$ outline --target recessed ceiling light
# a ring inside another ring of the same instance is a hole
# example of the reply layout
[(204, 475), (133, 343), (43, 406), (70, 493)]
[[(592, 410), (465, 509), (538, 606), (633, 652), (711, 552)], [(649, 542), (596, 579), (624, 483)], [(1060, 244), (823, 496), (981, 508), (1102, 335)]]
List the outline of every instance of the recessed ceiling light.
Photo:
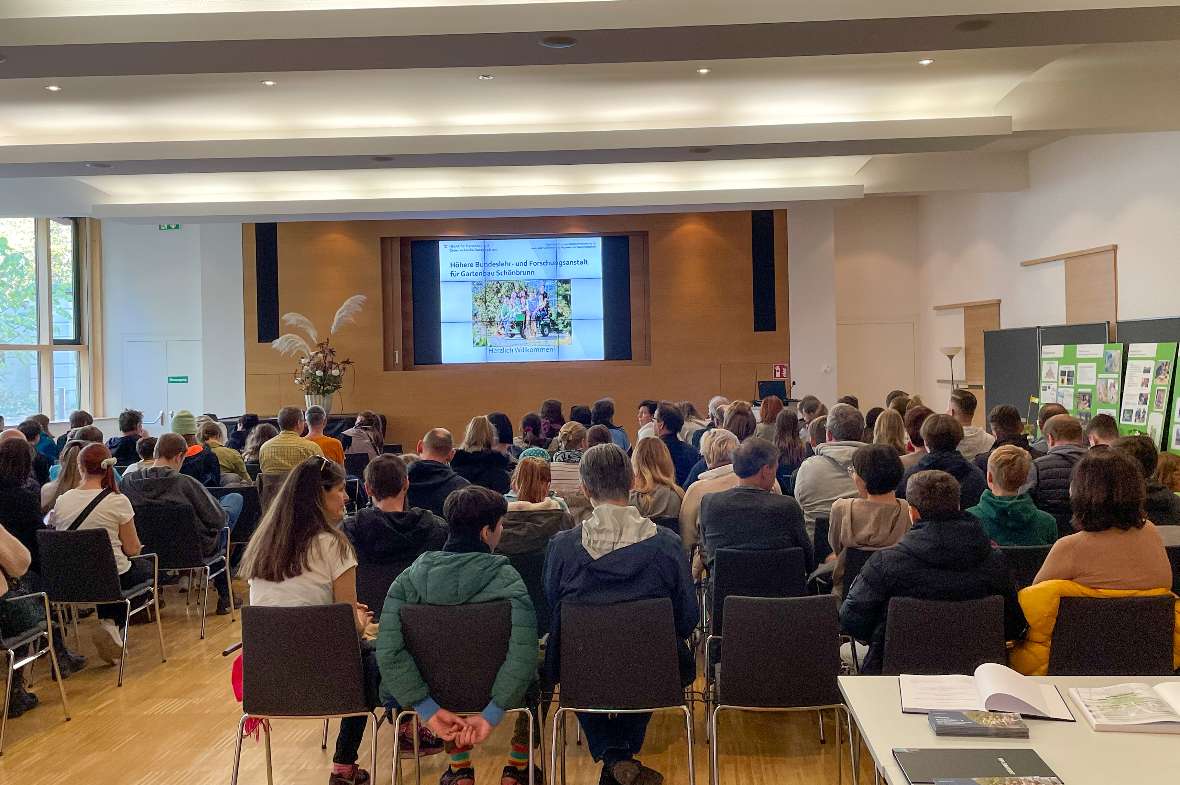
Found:
[(261, 85), (267, 87), (272, 87), (277, 85), (277, 81), (267, 79), (261, 81)]
[(112, 168), (113, 164), (106, 162), (89, 162), (85, 164), (87, 168), (100, 169), (108, 169)]
[(372, 159), (373, 161), (381, 163), (390, 162), (394, 160), (394, 156), (384, 155), (379, 155), (377, 156), (373, 156)]
[(578, 43), (577, 39), (571, 36), (565, 35), (553, 35), (542, 38), (540, 44), (546, 48), (559, 49), (564, 49), (573, 47)]
[(7, 60), (6, 56), (2, 54), (0, 54), (0, 64), (4, 64)]
[(701, 75), (707, 75), (711, 73), (711, 69), (706, 67), (697, 68), (696, 72)]
[(931, 65), (935, 62), (934, 59), (928, 58), (923, 58), (918, 61), (919, 66), (927, 66)]
[(709, 147), (693, 147), (689, 149), (689, 153), (698, 154), (707, 154), (712, 152), (713, 148)]
[(45, 87), (45, 90), (52, 92), (58, 92), (62, 90), (61, 86), (55, 84), (53, 85), (49, 85)]
[(484, 81), (493, 80), (496, 76), (493, 74), (486, 73), (484, 74), (480, 74), (477, 78)]

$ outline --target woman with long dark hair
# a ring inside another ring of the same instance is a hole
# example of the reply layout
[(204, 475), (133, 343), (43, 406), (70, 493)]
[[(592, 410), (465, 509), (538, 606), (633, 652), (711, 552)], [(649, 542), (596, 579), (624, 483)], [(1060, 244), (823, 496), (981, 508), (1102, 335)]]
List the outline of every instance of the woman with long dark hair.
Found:
[(808, 446), (800, 436), (800, 421), (796, 412), (790, 409), (782, 409), (775, 418), (775, 430), (773, 442), (780, 450), (779, 466), (776, 475), (781, 488), (789, 487), (789, 479), (808, 456)]
[(358, 413), (354, 426), (344, 431), (343, 435), (349, 436), (352, 440), (345, 454), (354, 454), (358, 453), (367, 454), (372, 459), (384, 453), (384, 437), (380, 418), (375, 412), (368, 410)]
[[(341, 529), (347, 498), (343, 468), (322, 456), (312, 456), (292, 469), (247, 546), (239, 571), (250, 583), (250, 604), (256, 606), (312, 606), (346, 603), (353, 607), (358, 634), (366, 628), (373, 614), (356, 599), (356, 557), (349, 541)], [(367, 722), (363, 716), (342, 719), (336, 743), (330, 785), (358, 785), (369, 781), (369, 774), (357, 767), (358, 751)], [(371, 644), (362, 640), (362, 661), (369, 707), (377, 706), (379, 674)]]
[(541, 415), (531, 412), (523, 416), (520, 428), (521, 434), (516, 440), (516, 446), (522, 451), (531, 447), (538, 447), (548, 450), (553, 438), (543, 435), (543, 421)]
[(548, 399), (542, 402), (540, 409), (540, 414), (542, 426), (542, 435), (551, 440), (555, 439), (561, 427), (566, 421), (563, 414), (561, 401), (554, 399)]

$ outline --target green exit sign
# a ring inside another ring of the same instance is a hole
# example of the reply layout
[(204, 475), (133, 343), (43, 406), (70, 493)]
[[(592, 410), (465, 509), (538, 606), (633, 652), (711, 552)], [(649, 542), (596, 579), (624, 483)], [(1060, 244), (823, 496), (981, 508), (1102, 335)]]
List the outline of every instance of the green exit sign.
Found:
[(175, 231), (181, 229), (181, 224), (159, 224), (158, 227), (159, 231)]
[(167, 384), (189, 384), (189, 376), (185, 375), (179, 375), (177, 376), (171, 376), (167, 377)]

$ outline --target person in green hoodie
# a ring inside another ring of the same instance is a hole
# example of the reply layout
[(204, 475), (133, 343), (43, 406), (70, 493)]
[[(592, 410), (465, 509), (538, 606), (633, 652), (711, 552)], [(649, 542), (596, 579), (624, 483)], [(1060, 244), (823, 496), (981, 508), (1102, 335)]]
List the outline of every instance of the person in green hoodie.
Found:
[[(524, 583), (506, 556), (493, 554), (502, 536), (507, 503), (501, 494), (479, 486), (466, 486), (450, 493), (443, 508), (450, 532), (442, 551), (425, 552), (391, 584), (382, 612), (376, 655), (381, 674), (382, 702), (413, 708), (431, 730), (446, 741), (450, 761), (440, 780), (440, 785), (475, 785), (475, 773), (469, 757), (472, 747), (485, 741), (508, 709), (524, 706), (525, 694), (537, 679), (538, 645), (536, 616)], [(510, 600), (512, 626), (507, 656), (493, 684), (491, 699), (479, 716), (460, 717), (437, 704), (405, 644), (400, 614), (403, 604), (456, 605), (492, 602)], [(522, 785), (528, 781), (528, 722), (521, 714), (514, 732), (508, 763), (502, 772), (501, 785)]]
[(1004, 445), (994, 450), (988, 459), (986, 476), (988, 489), (983, 492), (979, 504), (967, 510), (980, 521), (989, 537), (999, 546), (1025, 546), (1052, 545), (1057, 539), (1056, 521), (1052, 515), (1037, 508), (1029, 495), (1019, 492), (1027, 480), (1031, 466), (1031, 458), (1028, 452), (1014, 445)]

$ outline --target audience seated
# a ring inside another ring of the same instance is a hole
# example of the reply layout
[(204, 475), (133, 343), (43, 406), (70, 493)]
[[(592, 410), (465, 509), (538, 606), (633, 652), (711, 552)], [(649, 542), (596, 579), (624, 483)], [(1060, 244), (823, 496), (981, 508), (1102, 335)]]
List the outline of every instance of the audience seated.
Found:
[(1026, 625), (1014, 587), (1001, 553), (994, 549), (978, 520), (960, 510), (958, 481), (948, 473), (935, 470), (923, 470), (909, 477), (906, 495), (914, 525), (895, 546), (877, 551), (868, 560), (854, 584), (849, 587), (841, 608), (842, 628), (855, 639), (871, 643), (860, 669), (860, 673), (875, 674), (881, 671), (889, 601), (894, 597), (910, 597), (928, 600), (961, 601), (997, 595), (1004, 598), (1005, 633), (1008, 640), (1015, 640), (1022, 635)]
[(364, 488), (373, 506), (362, 509), (344, 523), (343, 529), (353, 546), (358, 564), (407, 567), (423, 552), (441, 550), (448, 534), (447, 521), (429, 510), (407, 506), (409, 479), (405, 463), (396, 455), (380, 455), (369, 462), (364, 471)]
[(325, 457), (341, 465), (344, 463), (344, 449), (341, 441), (324, 433), (328, 422), (328, 416), (326, 410), (320, 406), (310, 406), (305, 413), (308, 431), (306, 439), (318, 445)]
[[(130, 474), (122, 482), (122, 490), (133, 506), (153, 502), (188, 506), (194, 511), (204, 556), (209, 557), (223, 550), (222, 529), (228, 525), (232, 530), (243, 509), (244, 499), (240, 494), (234, 493), (215, 499), (202, 484), (190, 475), (181, 473), (188, 447), (184, 439), (177, 434), (169, 433), (161, 435), (156, 444), (152, 467)], [(218, 593), (217, 615), (229, 614), (229, 589), (225, 573), (213, 579)]]
[(776, 473), (779, 457), (778, 448), (771, 443), (755, 436), (741, 443), (733, 452), (732, 470), (737, 479), (735, 486), (707, 494), (701, 499), (699, 521), (704, 565), (710, 572), (718, 549), (766, 550), (798, 547), (803, 550), (806, 572), (810, 573), (815, 567), (813, 545), (804, 528), (803, 512), (796, 499), (772, 492), (776, 485)]
[(1144, 506), (1146, 519), (1156, 525), (1180, 525), (1180, 497), (1155, 478), (1159, 455), (1154, 439), (1145, 435), (1134, 435), (1118, 439), (1114, 444), (1114, 448), (1131, 458), (1142, 471), (1145, 482), (1145, 501)]
[(908, 395), (902, 395), (892, 399), (890, 403), (886, 408), (893, 410), (904, 417), (905, 413), (912, 407), (913, 401)]
[[(90, 442), (77, 452), (77, 461), (81, 475), (81, 483), (58, 497), (49, 516), (49, 526), (60, 530), (98, 528), (107, 532), (123, 589), (129, 588), (153, 579), (153, 569), (150, 563), (143, 561), (132, 563), (128, 557), (139, 555), (142, 549), (135, 526), (133, 505), (119, 490), (114, 471), (115, 460), (104, 445)], [(126, 607), (120, 603), (99, 605), (97, 611), (100, 623), (93, 631), (93, 641), (100, 657), (109, 664), (118, 661), (122, 652), (127, 619)]]
[(221, 487), (221, 466), (217, 456), (211, 449), (197, 440), (196, 436), (198, 429), (195, 418), (189, 411), (181, 410), (174, 415), (171, 427), (173, 433), (182, 436), (187, 445), (182, 466), (180, 468), (181, 473), (192, 477), (206, 487)]
[(278, 417), (279, 433), (259, 448), (259, 460), (261, 471), (267, 474), (285, 474), (311, 457), (317, 456), (322, 457), (323, 453), (319, 445), (300, 436), (306, 423), (303, 411), (297, 407), (287, 406), (279, 410)]
[(587, 429), (579, 422), (571, 420), (561, 427), (558, 433), (552, 458), (552, 462), (556, 464), (575, 464), (579, 463), (586, 447), (586, 437)]
[(1057, 403), (1047, 403), (1042, 405), (1038, 411), (1038, 431), (1040, 438), (1032, 443), (1032, 452), (1039, 455), (1034, 455), (1034, 459), (1045, 454), (1049, 451), (1048, 441), (1045, 432), (1045, 428), (1048, 420), (1055, 416), (1063, 414), (1068, 414), (1068, 410), (1063, 406)]
[[(15, 537), (4, 528), (0, 528), (0, 597), (11, 599), (8, 595), (10, 589), (9, 576), (15, 582), (22, 578), (29, 569), (31, 557), (27, 548)], [(35, 694), (28, 692), (24, 685), (24, 669), (17, 669), (12, 674), (5, 706), (8, 719), (19, 717), (39, 704), (39, 700)], [(25, 629), (9, 629), (5, 619), (0, 619), (0, 637), (6, 638), (15, 636), (26, 631)]]
[(55, 468), (60, 469), (56, 477), (42, 487), (40, 495), (42, 512), (47, 513), (52, 510), (58, 498), (70, 490), (78, 487), (82, 480), (82, 474), (78, 459), (78, 454), (88, 443), (79, 440), (75, 440), (67, 443), (60, 453), (59, 463)]
[(884, 410), (877, 418), (873, 431), (872, 443), (892, 447), (899, 457), (906, 454), (907, 438), (903, 417), (893, 410)]
[[(93, 425), (93, 416), (88, 412), (84, 410), (76, 410), (70, 413), (68, 422), (69, 426), (67, 432), (58, 437), (56, 441), (56, 445), (59, 453), (64, 449), (66, 443), (75, 437), (71, 436), (72, 432), (78, 429)], [(48, 421), (42, 424), (44, 429), (48, 427)]]
[(693, 438), (697, 432), (702, 431), (709, 425), (710, 421), (702, 417), (693, 402), (685, 400), (675, 404), (684, 417), (684, 424), (678, 437), (686, 444), (699, 450), (694, 444)]
[[(575, 529), (557, 534), (551, 542), (545, 572), (545, 592), (551, 611), (550, 635), (546, 650), (546, 668), (552, 681), (560, 677), (560, 641), (561, 609), (563, 604), (605, 604), (666, 597), (672, 600), (677, 638), (687, 640), (697, 625), (699, 615), (689, 564), (676, 534), (647, 520), (627, 501), (633, 482), (632, 468), (624, 451), (612, 444), (589, 448), (580, 466), (583, 485), (595, 507), (590, 518)], [(661, 777), (635, 759), (643, 744), (651, 714), (578, 714), (592, 758), (603, 763), (602, 783), (658, 783)], [(690, 684), (695, 676), (695, 661), (687, 646), (681, 643), (682, 684)]]
[(675, 467), (665, 441), (648, 437), (638, 441), (633, 449), (632, 461), (635, 483), (628, 498), (644, 518), (679, 518), (684, 492), (675, 481)]
[[(317, 454), (289, 468), (289, 475), (253, 535), (243, 557), (238, 573), (249, 581), (251, 606), (312, 606), (346, 603), (354, 607), (357, 633), (364, 631), (373, 617), (366, 607), (356, 602), (356, 558), (348, 539), (340, 529), (347, 499), (343, 468)], [(357, 767), (358, 750), (368, 722), (365, 716), (342, 718), (337, 736), (329, 785), (360, 785), (369, 781), (369, 774)], [(372, 645), (362, 637), (361, 644), (363, 674), (368, 705), (375, 708), (379, 703), (378, 688), (379, 674)]]
[(603, 398), (594, 402), (592, 409), (592, 423), (591, 427), (600, 425), (608, 429), (611, 441), (625, 451), (630, 451), (630, 444), (626, 432), (612, 421), (615, 415), (615, 404), (612, 398)]
[(384, 453), (384, 435), (380, 417), (370, 409), (359, 412), (352, 428), (343, 431), (343, 435), (348, 436), (350, 441), (345, 453), (350, 454), (366, 454), (372, 459)]
[(561, 401), (554, 399), (548, 399), (542, 402), (539, 412), (541, 419), (541, 435), (552, 443), (556, 438), (561, 426), (566, 422), (563, 412), (563, 406)]
[(846, 404), (836, 404), (826, 419), (825, 429), (827, 441), (815, 447), (815, 455), (805, 460), (798, 471), (794, 489), (795, 496), (804, 512), (808, 536), (813, 536), (816, 517), (829, 517), (832, 504), (836, 499), (856, 496), (856, 486), (849, 474), (852, 455), (865, 444), (860, 440), (864, 431), (864, 418), (857, 409)]
[(656, 413), (659, 402), (651, 399), (645, 399), (638, 404), (637, 411), (637, 422), (639, 427), (636, 438), (636, 442), (642, 438), (658, 436), (655, 421)]
[[(701, 457), (697, 450), (680, 440), (679, 435), (684, 423), (683, 415), (673, 403), (663, 402), (658, 405), (655, 417), (656, 434), (668, 449), (675, 471), (675, 483), (682, 488), (687, 484), (688, 476)], [(641, 435), (637, 441), (643, 440)]]
[(124, 472), (124, 478), (128, 476), (144, 469), (149, 468), (153, 465), (155, 447), (157, 443), (157, 437), (147, 436), (138, 441), (136, 446), (138, 461), (128, 466)]
[(118, 424), (122, 436), (112, 438), (107, 441), (107, 445), (120, 466), (126, 466), (138, 461), (138, 456), (135, 446), (139, 439), (148, 435), (143, 427), (143, 412), (131, 409), (126, 409), (119, 415)]
[(1101, 414), (1093, 416), (1085, 426), (1085, 433), (1086, 441), (1091, 449), (1111, 447), (1119, 438), (1118, 424), (1114, 417), (1108, 414)]
[(1058, 414), (1048, 419), (1044, 426), (1048, 449), (1046, 454), (1034, 460), (1025, 489), (1030, 495), (1037, 507), (1053, 515), (1057, 522), (1059, 538), (1073, 533), (1070, 503), (1070, 481), (1074, 468), (1087, 452), (1083, 442), (1084, 437), (1080, 421), (1067, 414)]
[(977, 456), (989, 452), (997, 438), (982, 428), (972, 425), (978, 404), (976, 396), (968, 390), (960, 388), (952, 391), (947, 414), (954, 418), (963, 427), (964, 435), (958, 446), (958, 451), (969, 461), (973, 462)]
[(411, 506), (429, 510), (438, 515), (443, 515), (443, 507), (448, 494), (471, 483), (456, 473), (449, 465), (455, 453), (452, 434), (445, 429), (435, 428), (428, 432), (417, 445), (417, 453), (420, 457), (408, 470), (410, 485), (407, 499)]
[(272, 424), (263, 422), (254, 427), (247, 438), (242, 452), (244, 461), (248, 464), (260, 464), (261, 447), (280, 434), (278, 428)]
[(863, 439), (866, 443), (872, 443), (875, 431), (875, 424), (881, 413), (886, 410), (882, 407), (878, 406), (869, 409), (865, 414), (865, 420), (866, 426)]
[(514, 463), (519, 454), (519, 450), (515, 445), (511, 420), (504, 412), (492, 412), (487, 415), (488, 420), (491, 424), (495, 433), (494, 450), (509, 458), (510, 462)]
[(857, 396), (853, 395), (844, 395), (837, 399), (837, 403), (841, 403), (852, 406), (854, 408), (859, 409), (859, 400)]
[(783, 401), (777, 396), (772, 395), (765, 398), (761, 401), (758, 417), (759, 421), (754, 434), (760, 438), (773, 443), (776, 435), (776, 419), (779, 413), (784, 410)]
[[(719, 408), (718, 413), (724, 412), (722, 427), (730, 432), (741, 442), (753, 436), (756, 430), (757, 422), (748, 404), (744, 402), (736, 402)], [(686, 488), (694, 484), (705, 471), (709, 468), (702, 456), (693, 466), (681, 487)]]
[(679, 519), (681, 540), (685, 553), (691, 556), (695, 547), (700, 545), (699, 526), (700, 504), (706, 495), (729, 489), (737, 485), (739, 480), (732, 466), (734, 452), (738, 446), (738, 440), (733, 434), (723, 428), (715, 428), (705, 433), (700, 442), (702, 451), (708, 468), (686, 491), (681, 502)]
[[(832, 577), (833, 593), (842, 597), (846, 592), (843, 579), (847, 548), (873, 551), (894, 546), (910, 528), (912, 524), (908, 502), (897, 498), (896, 489), (904, 472), (900, 458), (892, 446), (887, 444), (873, 444), (860, 447), (853, 453), (851, 463), (852, 475), (859, 497), (836, 499), (831, 508), (828, 539), (835, 565)], [(888, 413), (897, 416), (891, 409)]]
[(555, 532), (573, 527), (574, 520), (565, 502), (551, 490), (551, 464), (538, 457), (524, 457), (518, 464), (513, 476), (511, 493), (506, 496), (508, 511), (500, 551), (510, 555), (533, 551), (539, 536), (544, 535), (542, 547)]
[[(1127, 597), (1169, 595), (1174, 577), (1158, 530), (1144, 517), (1145, 485), (1140, 467), (1120, 449), (1093, 450), (1077, 463), (1069, 490), (1075, 532), (1056, 541), (1032, 585), (1020, 592), (1020, 601), (1030, 626), (1027, 640), (1010, 653), (1010, 665), (1027, 675), (1046, 675), (1052, 634), (1061, 597)], [(1174, 664), (1180, 669), (1180, 646)]]
[(591, 408), (585, 405), (573, 405), (570, 409), (570, 416), (569, 421), (583, 425), (584, 428), (589, 428), (593, 423), (593, 418)]
[(1158, 458), (1157, 467), (1153, 477), (1162, 485), (1174, 493), (1180, 494), (1180, 456), (1170, 453), (1161, 453)]
[[(517, 464), (511, 479), (511, 489), (504, 496), (510, 504), (519, 500), (541, 503), (547, 499), (552, 505), (547, 504), (546, 508), (556, 507), (564, 511), (569, 509), (565, 501), (552, 490), (552, 481), (551, 464), (547, 456), (538, 454), (530, 454), (526, 450)], [(541, 448), (529, 448), (538, 452)]]
[(207, 421), (201, 425), (198, 437), (201, 444), (214, 455), (218, 462), (220, 470), (220, 486), (227, 486), (251, 482), (244, 460), (240, 453), (221, 444), (220, 440), (222, 432), (220, 424), (215, 421)]
[[(103, 439), (103, 435), (100, 429), (92, 425), (88, 425), (70, 431), (70, 439), (62, 445), (64, 452), (64, 446), (72, 441), (77, 441), (83, 446), (90, 443), (102, 443)], [(59, 458), (59, 463), (51, 467), (50, 474), (50, 480), (56, 480), (59, 474), (63, 470), (64, 462)], [(115, 475), (118, 476), (117, 470)]]
[(927, 418), (933, 414), (933, 410), (923, 406), (909, 408), (903, 417), (903, 421), (911, 451), (901, 456), (903, 467), (908, 470), (917, 464), (928, 452), (921, 435), (921, 428)]
[(612, 432), (604, 426), (600, 424), (591, 427), (587, 432), (587, 448), (595, 446), (599, 444), (610, 444), (615, 442), (612, 439)]
[(990, 449), (975, 456), (974, 463), (982, 471), (986, 473), (990, 456), (993, 451), (1004, 445), (1011, 445), (1023, 450), (1030, 455), (1030, 460), (1040, 457), (1041, 453), (1034, 451), (1025, 433), (1023, 420), (1018, 410), (1013, 406), (1005, 404), (994, 407), (989, 414), (989, 420), (995, 439)]
[(730, 403), (729, 399), (719, 395), (711, 397), (707, 405), (707, 418), (704, 427), (700, 430), (693, 433), (690, 442), (693, 447), (700, 450), (700, 444), (704, 433), (712, 429), (723, 427), (725, 409)]
[(36, 420), (30, 418), (21, 422), (17, 428), (29, 445), (32, 455), (31, 472), (36, 481), (37, 490), (50, 480), (51, 462), (42, 453), (37, 450), (43, 432), (40, 425)]
[[(526, 705), (526, 694), (537, 679), (538, 639), (535, 612), (522, 579), (504, 555), (493, 554), (502, 539), (507, 505), (502, 495), (480, 486), (468, 486), (454, 492), (446, 501), (445, 515), (451, 528), (443, 550), (424, 553), (392, 583), (383, 608), (377, 644), (377, 659), (380, 667), (382, 699), (416, 711), (428, 728), (445, 740), (450, 765), (440, 778), (440, 785), (474, 785), (476, 775), (469, 758), (473, 746), (483, 743), (508, 710)], [(400, 611), (404, 605), (463, 605), (493, 602), (507, 599), (511, 604), (511, 630), (507, 656), (498, 673), (489, 703), (479, 715), (461, 718), (436, 702), (405, 644)], [(503, 770), (501, 781), (521, 785), (528, 782), (529, 720), (521, 713), (515, 724), (508, 764)]]
[(251, 413), (246, 413), (239, 417), (233, 431), (228, 434), (226, 445), (230, 448), (240, 452), (244, 452), (247, 440), (251, 432), (259, 423), (259, 418), (257, 414)]
[(987, 488), (985, 475), (972, 463), (967, 460), (956, 448), (964, 433), (961, 424), (949, 415), (933, 414), (926, 418), (922, 425), (920, 435), (927, 452), (917, 463), (907, 470), (897, 491), (899, 497), (906, 498), (906, 488), (910, 478), (921, 471), (936, 470), (943, 471), (954, 477), (959, 486), (961, 509), (965, 510), (978, 504), (983, 493)]
[(522, 451), (532, 447), (539, 447), (547, 451), (552, 440), (542, 435), (542, 421), (540, 415), (536, 413), (526, 413), (521, 420), (521, 436), (516, 439), (514, 443), (518, 449), (517, 458)]
[(487, 417), (482, 415), (471, 418), (466, 428), (463, 441), (451, 459), (451, 466), (454, 472), (472, 484), (488, 488), (502, 494), (506, 493), (510, 490), (511, 468), (512, 462), (507, 456), (493, 449), (496, 441), (495, 430)]
[(15, 537), (31, 553), (32, 564), (26, 568), (39, 573), (39, 563), (36, 532), (44, 527), (43, 516), (38, 492), (29, 487), (28, 480), (32, 459), (31, 451), (27, 443), (23, 440), (0, 440), (0, 525)]
[(807, 434), (807, 429), (814, 420), (821, 416), (820, 413), (824, 407), (819, 398), (813, 395), (806, 395), (798, 402), (798, 411), (801, 416), (804, 432), (800, 435), (805, 437)]
[(1057, 523), (1053, 516), (1037, 508), (1028, 494), (1020, 490), (1025, 486), (1032, 463), (1028, 451), (1014, 444), (1005, 444), (991, 451), (987, 466), (986, 478), (988, 489), (983, 492), (979, 504), (968, 509), (980, 522), (993, 542), (1001, 546), (1023, 546), (1052, 545), (1058, 537)]
[(44, 456), (51, 466), (58, 459), (60, 449), (56, 440), (49, 434), (50, 422), (48, 416), (41, 414), (37, 414), (28, 418), (40, 424), (41, 429), (41, 433), (35, 446), (38, 453)]
[(771, 440), (780, 451), (779, 465), (776, 476), (780, 488), (793, 490), (792, 478), (808, 456), (808, 446), (799, 435), (800, 425), (798, 416), (792, 409), (784, 409), (775, 417), (775, 437)]

